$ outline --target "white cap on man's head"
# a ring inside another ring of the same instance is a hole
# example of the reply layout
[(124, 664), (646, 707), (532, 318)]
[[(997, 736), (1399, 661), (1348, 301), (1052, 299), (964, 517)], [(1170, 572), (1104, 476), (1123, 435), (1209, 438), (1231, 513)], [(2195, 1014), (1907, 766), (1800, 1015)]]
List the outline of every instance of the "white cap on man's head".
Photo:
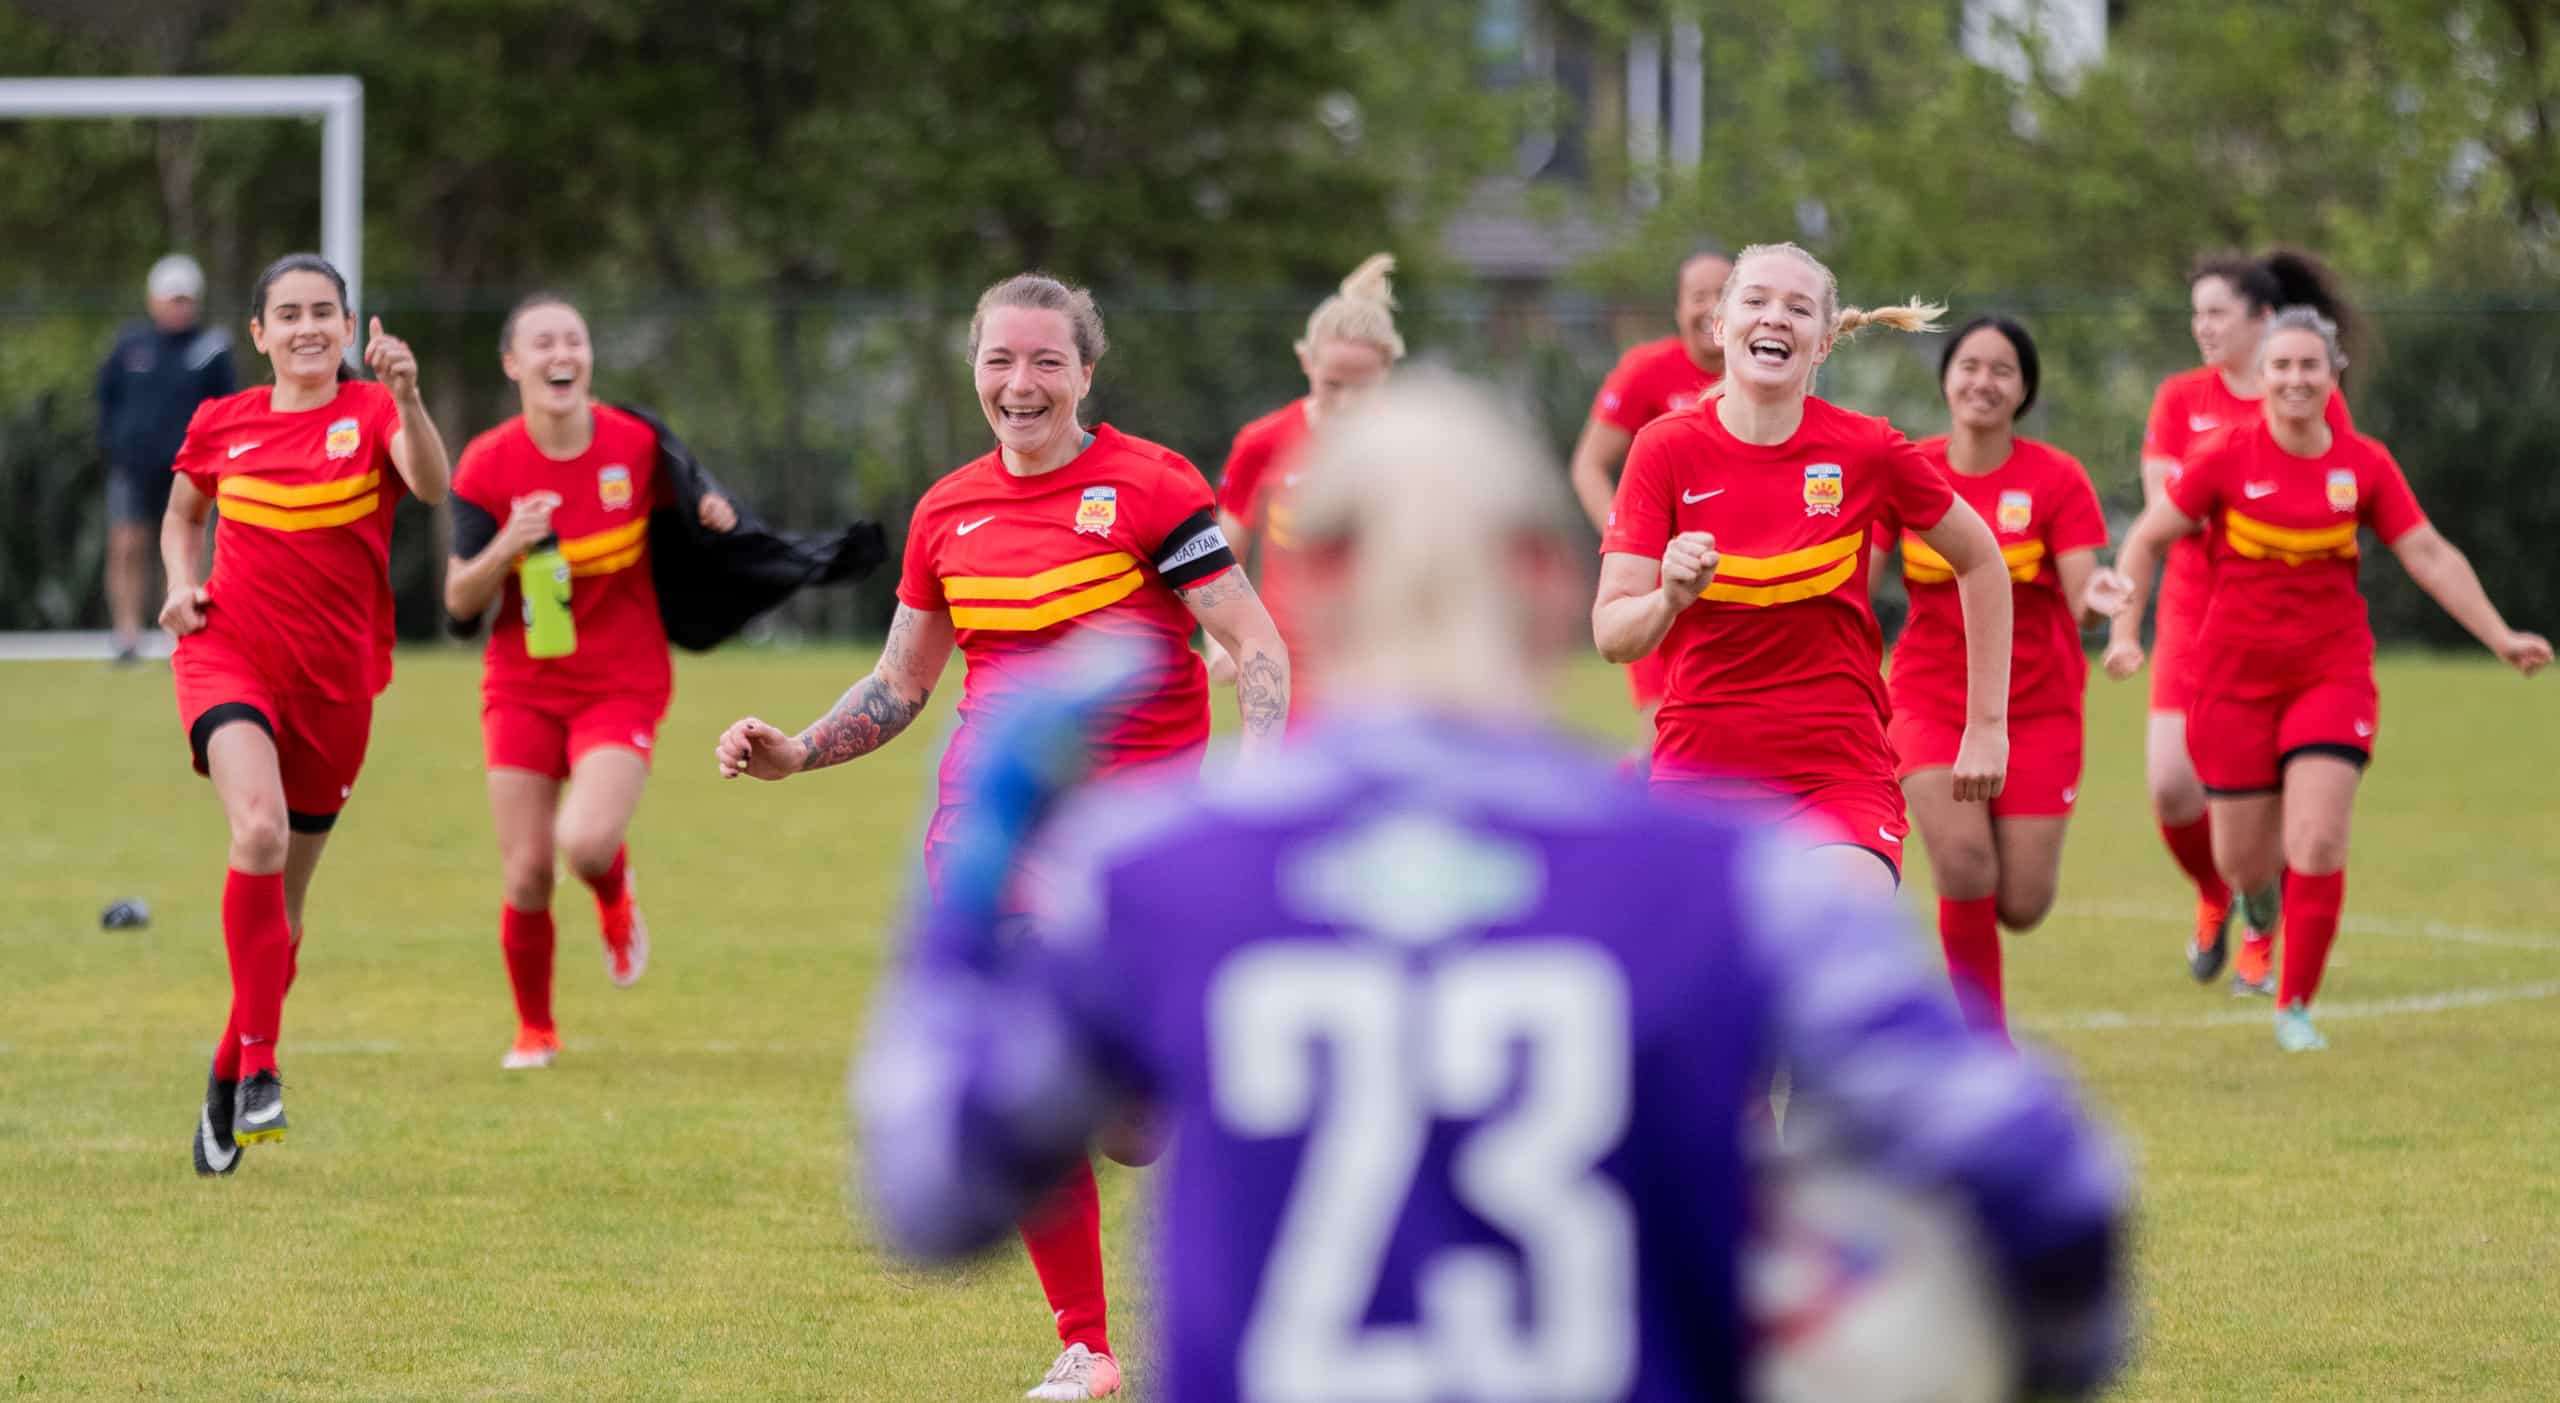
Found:
[(201, 299), (204, 288), (204, 274), (196, 261), (184, 254), (172, 254), (157, 261), (150, 269), (147, 280), (148, 294), (154, 298), (178, 298)]

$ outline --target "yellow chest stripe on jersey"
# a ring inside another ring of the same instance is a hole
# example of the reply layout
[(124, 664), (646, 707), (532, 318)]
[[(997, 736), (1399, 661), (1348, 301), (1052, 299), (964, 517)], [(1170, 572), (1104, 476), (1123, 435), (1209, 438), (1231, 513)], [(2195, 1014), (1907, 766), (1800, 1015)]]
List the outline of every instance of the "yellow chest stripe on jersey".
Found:
[(294, 486), (282, 485), (252, 476), (224, 476), (219, 483), (218, 494), (223, 499), (267, 504), (276, 507), (298, 509), (344, 502), (359, 495), (373, 492), (380, 484), (380, 470), (376, 469), (361, 476)]
[(589, 577), (614, 573), (631, 567), (645, 558), (648, 519), (643, 517), (618, 527), (565, 539), (560, 544), (562, 557), (570, 563), (573, 577)]
[[(1764, 607), (1803, 600), (1831, 592), (1856, 574), (1857, 554), (1866, 538), (1864, 531), (1853, 531), (1814, 546), (1767, 557), (1719, 554), (1714, 577), (1701, 597), (1713, 601)], [(1763, 583), (1810, 570), (1820, 573), (1779, 583)]]
[[(1034, 632), (1117, 603), (1134, 593), (1144, 583), (1144, 574), (1131, 563), (1131, 569), (1100, 583), (1027, 607), (968, 605), (953, 600), (948, 607), (952, 624), (957, 629)], [(957, 581), (945, 580), (947, 594)], [(1119, 559), (1132, 560), (1123, 554)]]
[(2250, 559), (2274, 559), (2293, 566), (2327, 558), (2352, 559), (2358, 557), (2357, 523), (2351, 520), (2327, 527), (2300, 529), (2279, 527), (2249, 517), (2237, 511), (2226, 509), (2224, 520), (2226, 540), (2235, 553)]
[(1136, 558), (1122, 551), (1085, 558), (1025, 577), (983, 576), (946, 576), (941, 580), (947, 598), (956, 599), (1017, 601), (1035, 599), (1061, 590), (1132, 570), (1137, 564)]
[(285, 510), (231, 497), (227, 499), (218, 506), (221, 516), (227, 520), (279, 531), (294, 532), (340, 526), (363, 519), (377, 510), (381, 501), (377, 492), (334, 506), (301, 510)]
[[(1951, 582), (1956, 573), (1950, 561), (1916, 536), (1906, 535), (1901, 542), (1906, 579), (1913, 584), (1935, 584)], [(2040, 577), (2048, 547), (2041, 541), (2027, 541), (2004, 547), (2000, 552), (2014, 582), (2031, 583)]]

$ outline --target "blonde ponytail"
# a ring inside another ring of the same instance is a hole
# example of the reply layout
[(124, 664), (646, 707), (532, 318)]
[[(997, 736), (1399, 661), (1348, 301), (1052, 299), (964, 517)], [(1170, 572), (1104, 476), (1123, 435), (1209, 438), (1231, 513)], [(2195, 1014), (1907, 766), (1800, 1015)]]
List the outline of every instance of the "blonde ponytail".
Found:
[(1934, 333), (1942, 330), (1939, 320), (1947, 310), (1943, 304), (1929, 303), (1915, 297), (1904, 303), (1870, 310), (1853, 307), (1840, 309), (1834, 327), (1836, 340), (1846, 341), (1866, 326), (1880, 325), (1892, 330), (1914, 333)]
[(1381, 252), (1368, 257), (1340, 284), (1338, 292), (1324, 300), (1310, 316), (1304, 338), (1296, 344), (1302, 356), (1317, 345), (1330, 341), (1355, 341), (1378, 347), (1391, 363), (1404, 357), (1405, 345), (1394, 320), (1395, 303), (1389, 278), (1397, 263), (1392, 254)]

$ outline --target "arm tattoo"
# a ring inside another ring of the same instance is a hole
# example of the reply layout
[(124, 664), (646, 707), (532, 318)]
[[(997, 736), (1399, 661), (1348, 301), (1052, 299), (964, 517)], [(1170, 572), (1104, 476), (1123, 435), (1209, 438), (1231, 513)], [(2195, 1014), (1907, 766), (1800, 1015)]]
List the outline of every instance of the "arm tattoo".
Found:
[(902, 607), (895, 617), (878, 668), (848, 691), (828, 714), (807, 728), (797, 739), (807, 747), (802, 773), (839, 764), (879, 749), (904, 730), (930, 700), (930, 682), (911, 700), (901, 696), (891, 679), (909, 671), (917, 616)]
[(1230, 569), (1197, 588), (1177, 592), (1194, 612), (1205, 612), (1252, 594), (1252, 588), (1240, 569)]
[(929, 701), (929, 691), (911, 701), (899, 697), (892, 685), (876, 672), (854, 685), (824, 717), (813, 723), (797, 738), (807, 749), (800, 771), (805, 772), (843, 763), (874, 751), (902, 732)]
[(1248, 734), (1258, 739), (1275, 736), (1285, 723), (1290, 695), (1290, 676), (1285, 664), (1267, 652), (1256, 650), (1239, 662), (1236, 681), (1239, 710)]

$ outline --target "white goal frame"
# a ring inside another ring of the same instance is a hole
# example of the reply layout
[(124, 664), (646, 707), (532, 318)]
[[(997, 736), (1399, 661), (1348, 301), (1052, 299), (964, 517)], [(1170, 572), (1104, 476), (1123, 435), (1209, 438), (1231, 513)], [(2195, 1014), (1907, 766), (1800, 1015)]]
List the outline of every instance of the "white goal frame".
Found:
[[(0, 119), (217, 118), (317, 118), (322, 122), (320, 251), (345, 277), (350, 313), (364, 306), (362, 249), (363, 179), (363, 84), (357, 77), (340, 75), (299, 77), (0, 79)], [(361, 320), (348, 348), (352, 358), (361, 349)]]

